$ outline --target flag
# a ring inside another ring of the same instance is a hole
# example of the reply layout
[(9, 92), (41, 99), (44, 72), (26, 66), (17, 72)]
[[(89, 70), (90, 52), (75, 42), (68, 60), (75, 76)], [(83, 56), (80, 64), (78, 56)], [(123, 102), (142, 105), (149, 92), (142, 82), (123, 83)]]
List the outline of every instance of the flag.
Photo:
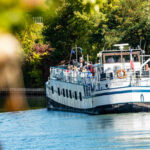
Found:
[(132, 55), (132, 49), (130, 47), (130, 64), (133, 71), (134, 69), (134, 67)]
[(83, 49), (81, 47), (80, 50), (81, 54), (83, 51)]
[(75, 54), (75, 52), (72, 48), (71, 53), (74, 54)]

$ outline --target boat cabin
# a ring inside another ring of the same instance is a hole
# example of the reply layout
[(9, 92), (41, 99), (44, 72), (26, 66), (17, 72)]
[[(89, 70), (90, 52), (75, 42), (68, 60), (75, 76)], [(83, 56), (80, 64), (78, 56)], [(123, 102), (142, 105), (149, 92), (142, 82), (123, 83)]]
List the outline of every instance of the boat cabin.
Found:
[(142, 51), (138, 49), (134, 49), (130, 55), (130, 50), (108, 50), (102, 51), (102, 56), (101, 60), (104, 68), (104, 72), (113, 72), (111, 71), (115, 72), (120, 69), (130, 70), (131, 69), (130, 58), (132, 53), (132, 58), (134, 66), (134, 70), (137, 71), (140, 69), (141, 62), (140, 58), (141, 52)]

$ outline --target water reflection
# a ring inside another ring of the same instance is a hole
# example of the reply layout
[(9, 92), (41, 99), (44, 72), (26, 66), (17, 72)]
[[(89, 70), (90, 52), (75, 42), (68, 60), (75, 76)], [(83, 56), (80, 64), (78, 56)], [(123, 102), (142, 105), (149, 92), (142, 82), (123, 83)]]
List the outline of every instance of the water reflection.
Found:
[[(28, 96), (27, 95), (26, 100), (29, 106), (28, 105), (28, 109), (32, 109), (45, 108), (46, 106), (46, 97), (44, 96)], [(1, 96), (0, 99), (0, 112), (2, 112), (7, 111), (4, 106), (6, 102), (6, 97), (5, 96)]]
[(46, 106), (46, 97), (44, 96), (27, 96), (27, 99), (26, 97), (29, 107), (29, 109), (34, 109), (41, 108), (45, 108)]
[(15, 146), (14, 150), (15, 149), (39, 149), (70, 150), (74, 150), (78, 149), (85, 150), (114, 149), (150, 149), (150, 142), (149, 144), (150, 136), (150, 113), (119, 114), (109, 115), (104, 115), (94, 116), (83, 114), (65, 112), (53, 111), (48, 111), (45, 109), (40, 109), (38, 110), (32, 110), (15, 113), (0, 113), (0, 140), (4, 149), (11, 149), (11, 147)]
[(96, 115), (94, 123), (88, 121), (87, 125), (88, 130), (97, 130), (98, 133), (104, 135), (98, 139), (101, 141), (104, 141), (104, 144), (103, 142), (104, 147), (111, 148), (112, 150), (112, 146), (118, 149), (121, 148), (133, 149), (142, 148), (142, 149), (146, 148), (150, 149), (150, 142), (149, 144), (150, 136), (150, 113), (134, 113), (130, 114), (123, 114), (105, 115), (97, 117)]

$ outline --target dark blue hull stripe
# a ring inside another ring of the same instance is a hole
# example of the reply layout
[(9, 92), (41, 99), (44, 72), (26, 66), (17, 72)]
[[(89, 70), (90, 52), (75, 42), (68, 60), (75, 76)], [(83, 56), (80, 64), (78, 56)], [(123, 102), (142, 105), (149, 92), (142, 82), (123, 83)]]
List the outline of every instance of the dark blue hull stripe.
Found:
[(133, 103), (125, 103), (115, 104), (111, 104), (99, 106), (94, 107), (85, 109), (83, 108), (77, 108), (65, 105), (57, 102), (52, 99), (47, 97), (47, 109), (50, 110), (68, 111), (73, 112), (85, 113), (92, 114), (102, 114), (115, 113), (119, 113), (136, 112), (149, 112), (150, 110), (150, 103), (146, 102), (148, 103), (141, 102)]
[(99, 90), (100, 91), (115, 90), (116, 89), (131, 88), (144, 88), (142, 87), (150, 88), (150, 86), (129, 86), (131, 85), (127, 86), (119, 87), (115, 88), (111, 88)]
[(101, 96), (108, 95), (120, 94), (131, 93), (150, 93), (150, 90), (127, 90), (123, 91), (119, 91), (111, 92), (101, 93), (93, 95), (93, 97)]

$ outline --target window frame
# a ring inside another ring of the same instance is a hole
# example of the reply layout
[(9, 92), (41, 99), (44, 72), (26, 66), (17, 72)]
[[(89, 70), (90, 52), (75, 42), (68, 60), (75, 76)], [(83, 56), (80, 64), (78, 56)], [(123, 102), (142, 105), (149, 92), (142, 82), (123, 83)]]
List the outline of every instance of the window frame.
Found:
[(78, 99), (77, 92), (77, 91), (74, 92), (75, 96), (74, 94), (75, 101), (76, 100)]
[(52, 94), (54, 94), (54, 87), (52, 85), (51, 88)]
[(63, 97), (65, 97), (65, 89), (61, 90), (63, 91)]
[(69, 90), (69, 96), (72, 100), (72, 92), (73, 91)]
[[(108, 53), (103, 53), (103, 62), (104, 64), (108, 64), (121, 63), (130, 63), (128, 62), (123, 62), (123, 56), (128, 55), (130, 56), (130, 52), (129, 51), (127, 52), (121, 52), (123, 53), (119, 52), (111, 53), (112, 52)], [(106, 60), (106, 56), (117, 56), (115, 55), (120, 55), (121, 57), (121, 62), (107, 63)], [(134, 62), (140, 62), (140, 52), (138, 51), (134, 51), (133, 50), (132, 55), (137, 55), (138, 59), (139, 60)]]
[(82, 93), (80, 91), (79, 94), (80, 101), (82, 101)]
[(68, 90), (67, 88), (66, 90), (66, 97), (68, 98), (69, 97)]
[(60, 88), (57, 88), (58, 92), (59, 97), (61, 95)]

